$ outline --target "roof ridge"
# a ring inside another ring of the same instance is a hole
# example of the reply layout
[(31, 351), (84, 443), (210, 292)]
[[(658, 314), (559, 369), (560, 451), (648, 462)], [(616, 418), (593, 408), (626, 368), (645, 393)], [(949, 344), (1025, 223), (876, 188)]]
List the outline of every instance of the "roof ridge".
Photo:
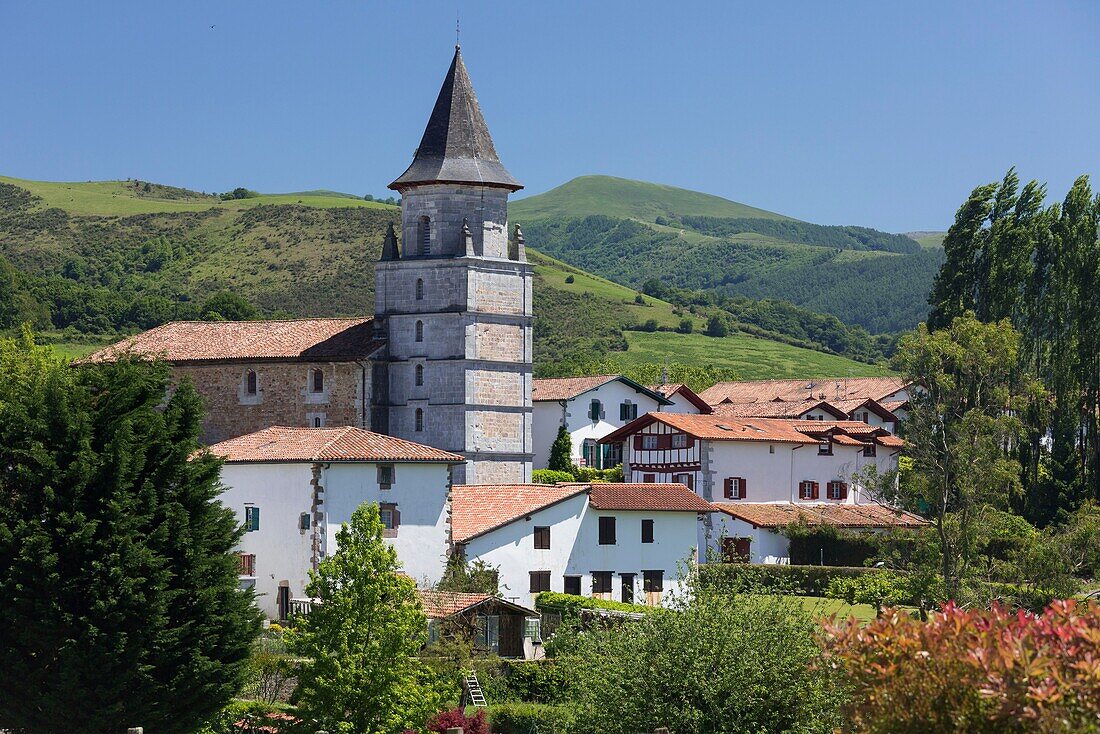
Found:
[[(320, 457), (324, 455), (334, 444), (346, 436), (353, 427), (351, 426), (344, 426), (339, 429), (334, 437), (321, 446), (317, 453), (312, 459), (314, 461), (320, 461)], [(318, 430), (318, 429), (307, 428), (307, 430)], [(325, 430), (322, 426), (320, 430)]]

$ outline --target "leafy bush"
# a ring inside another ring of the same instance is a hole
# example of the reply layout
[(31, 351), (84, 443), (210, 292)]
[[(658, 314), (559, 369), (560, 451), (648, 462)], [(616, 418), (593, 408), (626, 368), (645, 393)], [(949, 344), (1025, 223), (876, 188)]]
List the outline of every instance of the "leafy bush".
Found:
[(568, 707), (531, 703), (507, 703), (488, 706), (490, 724), (493, 734), (562, 734), (571, 730), (572, 714)]
[(492, 703), (517, 702), (555, 704), (568, 703), (568, 692), (571, 684), (564, 671), (552, 657), (539, 660), (484, 659), (475, 661), (474, 665), (487, 700)]
[(1004, 734), (1020, 732), (1100, 732), (1100, 685), (1096, 656), (1100, 632), (1100, 605), (1056, 601), (1040, 615), (1009, 611), (998, 604), (989, 610), (963, 610), (950, 603), (923, 623), (895, 610), (862, 627), (855, 621), (834, 625), (828, 623), (824, 640), (829, 658), (847, 677), (855, 695), (847, 710), (850, 730), (859, 734)]
[(540, 484), (555, 484), (559, 482), (574, 482), (574, 476), (570, 472), (548, 469), (537, 469), (532, 471), (532, 482)]
[(269, 734), (288, 734), (301, 732), (305, 734), (299, 721), (294, 717), (294, 708), (289, 706), (253, 701), (233, 701), (217, 714), (214, 719), (198, 730), (197, 734), (241, 734), (245, 732), (265, 732)]
[(666, 726), (681, 734), (728, 732), (827, 734), (840, 724), (839, 711), (845, 694), (832, 668), (817, 665), (821, 652), (815, 640), (816, 623), (797, 600), (772, 596), (723, 594), (696, 588), (688, 603), (675, 612), (649, 615), (636, 622), (592, 628), (568, 638), (558, 647), (559, 663), (575, 684), (576, 721), (584, 722), (584, 731), (606, 734), (635, 734)]
[(731, 591), (751, 591), (814, 596), (825, 596), (831, 582), (835, 578), (854, 577), (886, 573), (882, 569), (859, 567), (786, 565), (768, 564), (720, 564), (708, 563), (700, 567), (700, 583), (706, 587)]
[(574, 465), (571, 469), (573, 481), (582, 482), (623, 482), (623, 470), (621, 464), (608, 469), (599, 469)]
[(274, 703), (281, 698), (293, 679), (296, 669), (292, 660), (286, 656), (259, 646), (252, 653), (249, 663), (249, 681), (245, 689), (245, 695), (265, 703)]
[(539, 612), (550, 611), (560, 613), (563, 618), (576, 618), (580, 616), (583, 610), (602, 610), (635, 613), (651, 613), (662, 608), (643, 605), (639, 605), (554, 592), (541, 592), (536, 596), (535, 607)]
[(460, 708), (442, 712), (433, 716), (426, 725), (426, 731), (441, 734), (445, 734), (449, 728), (457, 727), (462, 729), (464, 734), (490, 734), (490, 729), (485, 710), (479, 710), (472, 716), (467, 716), (465, 711)]
[(784, 533), (790, 540), (790, 560), (792, 564), (799, 565), (862, 566), (869, 559), (875, 556), (879, 549), (879, 537), (870, 533), (839, 529), (833, 526), (810, 526), (804, 523), (794, 523), (784, 528)]
[(868, 604), (876, 607), (905, 605), (910, 606), (918, 606), (920, 601), (915, 595), (907, 576), (890, 572), (854, 576), (836, 577), (830, 580), (825, 595), (830, 598), (842, 599), (851, 604)]

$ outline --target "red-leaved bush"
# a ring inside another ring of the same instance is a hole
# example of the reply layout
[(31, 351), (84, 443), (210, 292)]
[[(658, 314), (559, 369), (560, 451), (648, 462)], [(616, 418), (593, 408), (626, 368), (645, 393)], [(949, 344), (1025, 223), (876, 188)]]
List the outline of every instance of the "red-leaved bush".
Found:
[(824, 642), (826, 662), (844, 671), (852, 685), (851, 731), (869, 734), (1007, 733), (1026, 732), (1100, 732), (1100, 605), (1069, 600), (1053, 602), (1041, 615), (996, 606), (990, 610), (964, 610), (950, 604), (923, 622), (897, 610), (886, 610), (881, 617), (862, 627), (856, 620), (826, 624)]
[(484, 709), (480, 709), (472, 716), (467, 716), (462, 708), (457, 708), (453, 710), (440, 712), (428, 720), (426, 731), (441, 734), (446, 734), (447, 728), (459, 727), (463, 729), (464, 734), (490, 734), (490, 728)]

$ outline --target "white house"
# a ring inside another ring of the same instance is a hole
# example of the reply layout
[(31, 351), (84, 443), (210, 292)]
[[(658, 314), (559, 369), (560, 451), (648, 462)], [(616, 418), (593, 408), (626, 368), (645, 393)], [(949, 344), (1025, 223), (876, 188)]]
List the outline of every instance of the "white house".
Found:
[(309, 571), (336, 549), (336, 534), (363, 502), (378, 503), (387, 541), (394, 547), (406, 573), (421, 583), (432, 584), (442, 576), (449, 548), (447, 506), (451, 483), (451, 467), (464, 461), (463, 456), (357, 428), (305, 428), (276, 426), (216, 444), (208, 449), (225, 460), (220, 478), (226, 489), (219, 500), (237, 513), (246, 530), (240, 544), (242, 585), (255, 587), (258, 605), (272, 619), (286, 618), (292, 598), (303, 597)]
[(532, 382), (534, 469), (540, 469), (548, 467), (551, 446), (561, 425), (566, 425), (572, 439), (572, 459), (574, 464), (597, 468), (611, 468), (621, 463), (618, 447), (612, 444), (600, 446), (599, 439), (643, 414), (672, 408), (681, 412), (693, 405), (677, 392), (675, 397), (667, 397), (656, 390), (642, 385), (621, 375), (598, 375), (587, 377), (537, 379)]
[[(711, 551), (759, 562), (780, 562), (789, 557), (787, 542), (775, 525), (752, 523), (756, 515), (739, 516), (729, 510), (734, 507), (754, 508), (763, 505), (758, 513), (792, 512), (799, 507), (871, 506), (896, 515), (894, 510), (877, 505), (860, 484), (861, 474), (871, 464), (882, 474), (897, 468), (897, 456), (905, 443), (885, 429), (858, 421), (829, 421), (651, 413), (604, 437), (604, 443), (616, 442), (622, 446), (626, 481), (677, 482), (695, 490), (702, 498), (715, 504), (723, 515), (709, 518), (701, 529), (699, 544)], [(887, 516), (874, 509), (864, 518), (884, 520)], [(735, 524), (739, 517), (754, 528)], [(794, 514), (782, 515), (794, 520)]]
[(711, 406), (690, 388), (682, 383), (667, 383), (648, 387), (672, 403), (660, 409), (661, 412), (697, 414), (708, 414), (713, 412)]
[(680, 484), (638, 483), (579, 484), (550, 485), (456, 485), (453, 489), (452, 529), (457, 551), (497, 568), (503, 597), (530, 607), (540, 591), (551, 591), (659, 606), (666, 594), (680, 587), (682, 569), (695, 562), (700, 519), (716, 508)]

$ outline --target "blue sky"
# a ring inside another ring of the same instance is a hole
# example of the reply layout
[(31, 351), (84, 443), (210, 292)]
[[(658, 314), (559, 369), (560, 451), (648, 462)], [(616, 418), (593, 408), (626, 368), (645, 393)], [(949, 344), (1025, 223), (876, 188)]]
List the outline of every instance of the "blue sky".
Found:
[(1060, 199), (1078, 173), (1091, 173), (1100, 185), (1100, 2), (985, 3), (693, 2), (350, 2), (19, 2), (3, 0), (0, 17), (0, 174), (46, 180), (136, 178), (218, 192), (241, 185), (268, 192), (323, 188), (377, 194), (409, 164), (453, 51), (456, 9), (461, 15), (463, 53), (503, 162), (535, 194), (581, 174), (604, 173), (697, 189), (819, 223), (867, 225), (893, 231), (946, 228), (967, 191), (1017, 165), (1022, 177), (1048, 181), (1052, 195)]

